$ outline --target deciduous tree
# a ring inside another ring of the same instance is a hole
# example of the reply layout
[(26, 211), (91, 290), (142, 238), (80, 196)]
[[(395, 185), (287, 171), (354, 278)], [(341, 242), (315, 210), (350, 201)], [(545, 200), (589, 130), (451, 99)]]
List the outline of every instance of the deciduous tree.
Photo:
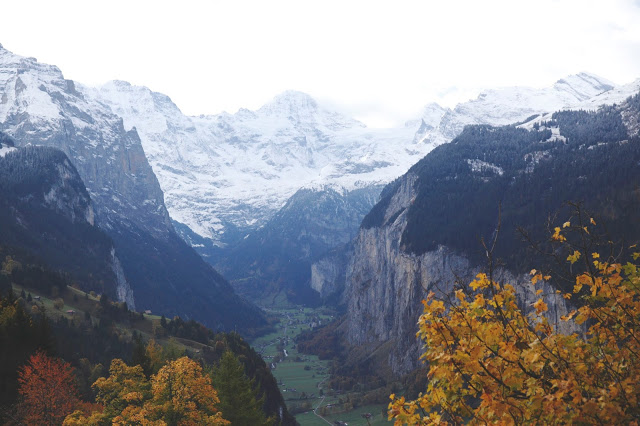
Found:
[(219, 401), (216, 390), (212, 387), (211, 380), (208, 376), (203, 374), (201, 366), (196, 362), (187, 357), (182, 357), (165, 365), (152, 379), (152, 400), (144, 406), (152, 413), (152, 418), (161, 419), (169, 426), (185, 425), (224, 425), (230, 423), (222, 418), (222, 414), (217, 407)]
[[(424, 361), (429, 364), (429, 382), (426, 391), (414, 401), (392, 395), (388, 415), (397, 424), (483, 424), (490, 423), (523, 424), (638, 424), (640, 417), (640, 274), (638, 268), (639, 253), (634, 253), (631, 262), (620, 264), (610, 251), (592, 250), (591, 237), (596, 222), (592, 219), (582, 222), (576, 224), (566, 223), (553, 229), (552, 241), (563, 245), (567, 262), (576, 270), (579, 262), (583, 262), (571, 291), (559, 295), (574, 302), (575, 308), (560, 320), (573, 325), (574, 334), (561, 334), (545, 315), (548, 309), (541, 289), (537, 290), (538, 297), (528, 315), (520, 308), (513, 285), (497, 283), (485, 274), (480, 274), (469, 285), (470, 291), (456, 290), (454, 301), (447, 303), (430, 295), (424, 303), (424, 314), (420, 317), (418, 335), (425, 343)], [(533, 269), (532, 285), (551, 278)], [(573, 230), (577, 238), (568, 240), (564, 233)]]
[(129, 367), (121, 359), (112, 360), (109, 378), (99, 378), (92, 386), (97, 389), (97, 402), (104, 407), (103, 411), (94, 412), (88, 417), (82, 411), (76, 411), (65, 419), (64, 426), (113, 424), (124, 425), (136, 424), (148, 426), (179, 426), (224, 425), (228, 424), (217, 407), (219, 401), (216, 390), (212, 387), (210, 378), (202, 372), (200, 365), (186, 356), (165, 365), (148, 381), (139, 365)]
[(67, 363), (59, 359), (50, 357), (40, 351), (30, 357), (27, 364), (20, 371), (18, 381), (21, 400), (19, 404), (19, 412), (23, 422), (29, 425), (60, 425), (65, 417), (73, 411), (79, 404), (76, 385), (73, 373), (73, 368)]

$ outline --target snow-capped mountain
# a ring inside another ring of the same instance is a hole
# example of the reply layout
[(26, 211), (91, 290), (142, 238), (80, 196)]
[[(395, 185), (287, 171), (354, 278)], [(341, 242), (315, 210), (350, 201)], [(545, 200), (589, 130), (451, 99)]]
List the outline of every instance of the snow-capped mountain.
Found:
[[(146, 153), (163, 187), (166, 203), (173, 219), (186, 225), (202, 236), (223, 241), (226, 228), (252, 229), (264, 223), (301, 187), (332, 184), (351, 190), (374, 182), (383, 183), (399, 175), (415, 152), (407, 152), (397, 142), (398, 130), (376, 132), (366, 128), (362, 123), (324, 108), (308, 95), (293, 91), (283, 93), (256, 111), (242, 109), (235, 114), (224, 113), (213, 116), (187, 117), (164, 95), (122, 82), (111, 82), (97, 89), (81, 88), (87, 97), (93, 97), (110, 106), (113, 112), (123, 117), (126, 129), (136, 128), (142, 139)], [(413, 129), (399, 129), (403, 139), (412, 138)], [(394, 151), (391, 161), (378, 153)]]
[[(86, 187), (95, 211), (95, 223), (111, 239), (123, 271), (135, 297), (136, 306), (170, 316), (179, 315), (185, 318), (196, 318), (213, 328), (247, 330), (266, 324), (262, 313), (237, 296), (227, 282), (177, 236), (164, 203), (162, 190), (146, 156), (136, 129), (125, 129), (122, 118), (105, 105), (78, 91), (74, 82), (65, 79), (59, 68), (11, 53), (0, 46), (0, 131), (7, 132), (17, 147), (40, 145), (55, 148), (66, 154)], [(9, 150), (9, 144), (2, 143), (2, 150)]]
[(518, 87), (485, 91), (475, 99), (450, 109), (432, 103), (426, 106), (421, 116), (401, 127), (388, 129), (372, 129), (357, 121), (324, 107), (308, 95), (293, 91), (284, 92), (256, 111), (241, 109), (236, 113), (194, 117), (185, 116), (167, 96), (126, 82), (115, 81), (98, 88), (80, 87), (86, 97), (98, 100), (124, 119), (125, 129), (137, 128), (146, 153), (164, 191), (166, 204), (172, 218), (202, 236), (222, 244), (235, 239), (267, 222), (298, 189), (327, 186), (343, 190), (351, 190), (386, 183), (401, 175), (435, 146), (450, 141), (468, 124), (506, 124), (524, 120), (532, 115), (555, 110), (587, 100), (614, 87), (607, 80), (583, 73), (558, 81), (552, 87), (540, 89)]
[(586, 73), (580, 73), (558, 80), (553, 86), (540, 89), (525, 87), (513, 87), (488, 90), (483, 92), (475, 99), (457, 105), (454, 109), (439, 110), (432, 105), (425, 108), (423, 116), (423, 125), (416, 135), (416, 142), (428, 143), (438, 145), (448, 142), (460, 134), (466, 125), (480, 124), (507, 125), (522, 121), (533, 115), (559, 110), (588, 101), (593, 98), (614, 88), (613, 83), (600, 77)]
[(65, 79), (59, 68), (11, 53), (0, 46), (0, 127), (21, 144), (46, 145), (60, 149), (71, 158), (95, 202), (98, 221), (106, 226), (113, 221), (127, 221), (160, 237), (171, 231), (169, 216), (163, 204), (163, 195), (151, 168), (144, 157), (144, 152), (135, 131), (125, 130), (121, 118), (99, 104), (85, 99), (76, 89), (73, 81)]

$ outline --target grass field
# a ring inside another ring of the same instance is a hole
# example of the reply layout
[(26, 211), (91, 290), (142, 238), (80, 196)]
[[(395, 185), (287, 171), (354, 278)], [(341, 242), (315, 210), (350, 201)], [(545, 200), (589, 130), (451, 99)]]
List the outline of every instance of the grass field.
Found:
[[(368, 425), (374, 426), (392, 424), (387, 419), (386, 414), (383, 416), (381, 412), (384, 407), (386, 412), (386, 406), (381, 405), (379, 406), (367, 406), (359, 407), (349, 412), (325, 416), (326, 421), (316, 415), (312, 412), (297, 415), (296, 420), (303, 426), (315, 426), (328, 425), (327, 421), (333, 425), (335, 421), (341, 421), (346, 423), (351, 426)], [(372, 415), (368, 424), (366, 419), (361, 416), (365, 413), (370, 413)]]
[[(363, 406), (347, 411), (325, 414), (325, 420), (315, 414), (311, 409), (333, 405), (332, 411), (341, 411), (340, 398), (344, 398), (349, 394), (334, 395), (325, 382), (329, 377), (329, 361), (319, 360), (317, 356), (298, 353), (294, 338), (303, 331), (326, 324), (333, 319), (332, 313), (326, 311), (289, 306), (267, 309), (270, 314), (278, 316), (280, 320), (274, 332), (256, 339), (250, 343), (267, 363), (274, 363), (276, 368), (271, 370), (278, 383), (282, 394), (291, 413), (298, 411), (296, 418), (301, 425), (324, 425), (331, 424), (335, 421), (342, 421), (352, 425), (377, 425), (390, 424), (382, 414), (382, 410), (386, 409), (386, 405)], [(54, 300), (36, 292), (25, 289), (34, 299), (32, 304), (45, 308), (48, 317), (64, 317), (71, 321), (78, 322), (84, 321), (85, 311), (94, 313), (99, 303), (98, 298), (74, 288), (69, 287), (62, 297), (65, 305), (59, 309), (54, 308)], [(132, 321), (126, 327), (116, 324), (123, 335), (128, 335), (135, 330), (148, 338), (152, 336), (152, 323), (159, 323), (161, 317), (145, 314), (141, 319)], [(202, 349), (202, 344), (185, 339), (172, 338), (181, 349), (195, 351)], [(24, 289), (20, 286), (14, 284), (13, 289), (17, 296)], [(362, 413), (371, 413), (373, 417), (369, 419), (369, 423), (362, 417)], [(157, 338), (162, 344), (167, 339)], [(75, 313), (69, 314), (70, 309)]]
[[(65, 304), (59, 309), (54, 306), (54, 299), (33, 290), (28, 289), (16, 284), (11, 284), (15, 295), (20, 297), (21, 291), (31, 294), (33, 301), (29, 304), (44, 310), (47, 317), (54, 319), (63, 317), (72, 322), (79, 324), (85, 321), (85, 312), (90, 312), (92, 324), (96, 324), (97, 319), (95, 313), (99, 304), (99, 298), (67, 285), (66, 291), (59, 297)], [(200, 351), (204, 345), (187, 339), (158, 337), (153, 337), (153, 324), (158, 325), (161, 317), (156, 315), (143, 314), (141, 319), (130, 319), (126, 324), (114, 323), (122, 337), (130, 339), (134, 330), (146, 339), (155, 338), (158, 343), (164, 344), (171, 340), (180, 350), (187, 351), (193, 356), (194, 351)]]
[(270, 314), (279, 316), (280, 320), (275, 332), (261, 337), (251, 342), (254, 349), (260, 353), (267, 363), (273, 363), (275, 367), (272, 372), (279, 384), (280, 389), (289, 409), (293, 414), (300, 410), (295, 419), (302, 425), (324, 425), (331, 424), (335, 421), (342, 421), (352, 425), (368, 425), (367, 420), (362, 417), (362, 413), (371, 413), (373, 417), (369, 419), (369, 424), (374, 425), (390, 424), (381, 413), (386, 405), (365, 406), (356, 408), (350, 411), (326, 415), (324, 420), (316, 415), (311, 409), (320, 406), (333, 405), (338, 411), (340, 404), (339, 398), (344, 398), (346, 394), (338, 396), (333, 394), (326, 384), (329, 374), (329, 361), (319, 360), (317, 356), (298, 353), (295, 347), (295, 337), (303, 331), (328, 323), (334, 317), (328, 312), (308, 308), (292, 307), (285, 307), (266, 309)]

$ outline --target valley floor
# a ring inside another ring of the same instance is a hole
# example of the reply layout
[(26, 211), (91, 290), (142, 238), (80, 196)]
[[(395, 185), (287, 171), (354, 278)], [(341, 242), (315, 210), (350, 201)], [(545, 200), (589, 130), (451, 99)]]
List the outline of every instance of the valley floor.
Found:
[(254, 340), (251, 344), (254, 348), (272, 368), (272, 372), (277, 381), (288, 408), (302, 426), (334, 424), (337, 420), (350, 425), (368, 425), (367, 421), (362, 415), (370, 412), (369, 425), (391, 424), (387, 420), (386, 405), (370, 405), (353, 408), (349, 400), (349, 393), (331, 390), (328, 385), (330, 360), (320, 360), (317, 356), (299, 353), (296, 348), (295, 338), (302, 332), (326, 324), (333, 319), (332, 313), (323, 308), (317, 309), (290, 305), (276, 308), (263, 308), (269, 313), (281, 318), (273, 333)]

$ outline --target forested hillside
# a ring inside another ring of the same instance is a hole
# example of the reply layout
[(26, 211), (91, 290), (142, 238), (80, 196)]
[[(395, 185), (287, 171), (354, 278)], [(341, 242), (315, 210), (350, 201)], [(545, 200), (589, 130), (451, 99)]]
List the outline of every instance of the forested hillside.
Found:
[(12, 247), (39, 260), (55, 270), (62, 270), (73, 280), (79, 282), (84, 290), (107, 294), (112, 298), (116, 298), (117, 278), (113, 268), (112, 241), (104, 232), (94, 226), (91, 200), (77, 172), (64, 153), (52, 148), (32, 146), (13, 150), (0, 159), (0, 244)]
[[(622, 114), (640, 114), (640, 97), (636, 95), (628, 101), (623, 112), (618, 106), (603, 107), (596, 112), (578, 111), (555, 112), (550, 118), (536, 123), (529, 129), (518, 126), (495, 127), (487, 126), (470, 126), (450, 144), (439, 146), (407, 172), (418, 176), (415, 199), (407, 210), (407, 225), (402, 235), (401, 245), (406, 251), (420, 255), (441, 245), (464, 253), (476, 262), (485, 257), (478, 239), (490, 237), (495, 230), (500, 216), (502, 234), (498, 242), (496, 256), (506, 260), (509, 267), (519, 272), (525, 271), (532, 259), (523, 260), (519, 253), (525, 248), (518, 227), (528, 231), (532, 239), (539, 239), (550, 214), (559, 213), (566, 201), (581, 202), (586, 209), (599, 213), (607, 223), (612, 236), (628, 237), (640, 235), (640, 223), (633, 220), (639, 204), (640, 150), (637, 135), (630, 137), (622, 119)], [(384, 226), (383, 214), (394, 192), (391, 184), (381, 201), (361, 223), (364, 228)], [(393, 222), (394, 216), (386, 221)]]
[[(215, 333), (194, 321), (185, 321), (177, 317), (170, 319), (130, 311), (125, 304), (112, 302), (107, 295), (98, 296), (80, 291), (62, 276), (39, 265), (29, 263), (9, 248), (1, 247), (2, 266), (0, 280), (0, 420), (10, 423), (25, 416), (24, 405), (28, 395), (19, 394), (23, 368), (31, 357), (42, 351), (49, 357), (59, 358), (73, 367), (72, 384), (78, 402), (74, 407), (89, 415), (93, 412), (102, 414), (102, 406), (93, 404), (101, 394), (98, 388), (90, 386), (101, 377), (108, 377), (113, 360), (121, 360), (130, 366), (139, 366), (141, 386), (145, 386), (144, 380), (179, 358), (187, 355), (205, 368), (204, 373), (208, 378), (212, 367), (218, 365), (225, 352), (231, 352), (240, 362), (245, 379), (240, 376), (232, 380), (253, 380), (251, 395), (260, 402), (257, 406), (264, 417), (271, 417), (278, 424), (296, 424), (287, 410), (274, 378), (264, 362), (237, 333)], [(223, 400), (232, 396), (218, 392), (218, 397)]]

